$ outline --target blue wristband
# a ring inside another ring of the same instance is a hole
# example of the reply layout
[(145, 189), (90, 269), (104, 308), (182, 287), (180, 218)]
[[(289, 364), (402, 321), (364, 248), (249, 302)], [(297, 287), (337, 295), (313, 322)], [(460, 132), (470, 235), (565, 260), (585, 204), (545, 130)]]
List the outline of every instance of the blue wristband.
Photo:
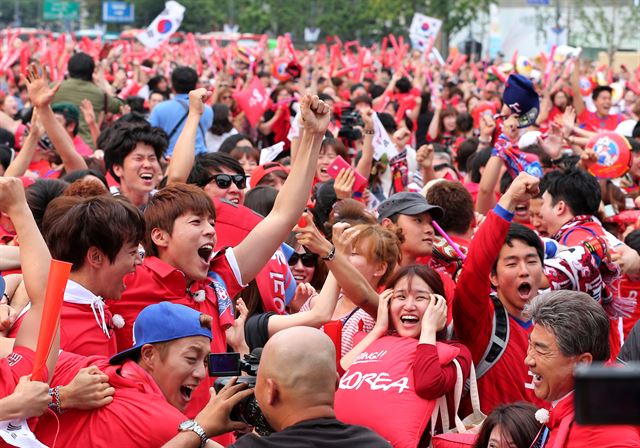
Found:
[(497, 205), (494, 208), (494, 212), (499, 216), (505, 220), (509, 222), (511, 222), (512, 221), (514, 217), (514, 213), (507, 210), (499, 204), (495, 204)]

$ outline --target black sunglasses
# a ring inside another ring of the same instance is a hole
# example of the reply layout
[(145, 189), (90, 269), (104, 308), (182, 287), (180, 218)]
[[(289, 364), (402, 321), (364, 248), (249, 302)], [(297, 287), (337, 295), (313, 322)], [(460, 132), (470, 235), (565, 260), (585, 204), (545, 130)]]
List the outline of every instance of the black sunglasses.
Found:
[(215, 181), (217, 186), (222, 189), (226, 189), (230, 187), (232, 182), (240, 189), (246, 188), (246, 176), (242, 174), (228, 175), (230, 174), (215, 174), (210, 176), (205, 185), (211, 182), (211, 181)]
[(294, 252), (288, 260), (289, 266), (294, 266), (298, 263), (299, 259), (305, 267), (314, 267), (316, 263), (317, 258), (317, 254), (307, 253), (300, 254)]

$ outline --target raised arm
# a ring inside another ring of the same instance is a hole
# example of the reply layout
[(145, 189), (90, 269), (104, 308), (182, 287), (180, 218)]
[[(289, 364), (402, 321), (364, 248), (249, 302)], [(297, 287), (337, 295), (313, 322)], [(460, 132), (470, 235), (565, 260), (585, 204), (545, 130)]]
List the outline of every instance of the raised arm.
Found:
[[(25, 347), (35, 351), (42, 317), (47, 280), (51, 257), (48, 249), (27, 204), (22, 184), (18, 178), (0, 178), (0, 209), (8, 215), (13, 223), (20, 241), (20, 264), (22, 269), (24, 285), (31, 301), (31, 309), (26, 315), (16, 337), (15, 345)], [(58, 340), (56, 336), (47, 364), (50, 375), (54, 368), (58, 353)]]
[(356, 171), (368, 180), (370, 175), (373, 162), (373, 139), (374, 135), (373, 114), (375, 113), (371, 108), (367, 108), (360, 113), (364, 123), (364, 133), (362, 151), (361, 157), (356, 166)]
[(246, 283), (252, 280), (286, 238), (301, 215), (308, 200), (310, 190), (316, 168), (318, 155), (322, 141), (330, 119), (330, 108), (316, 96), (307, 95), (302, 98), (300, 112), (302, 119), (303, 133), (299, 149), (288, 178), (277, 196), (273, 209), (265, 219), (261, 221), (241, 243), (233, 250), (240, 269), (242, 282)]
[(307, 326), (317, 328), (330, 321), (334, 312), (337, 302), (339, 296), (340, 288), (336, 279), (330, 272), (320, 292), (316, 297), (310, 310), (287, 315), (274, 315), (269, 318), (268, 325), (268, 336), (270, 337), (279, 331), (296, 326)]
[(38, 146), (38, 143), (44, 132), (44, 130), (39, 120), (37, 109), (33, 113), (31, 121), (31, 128), (20, 151), (4, 173), (4, 176), (9, 177), (17, 177), (24, 176), (34, 156)]
[(167, 178), (167, 185), (180, 182), (185, 183), (193, 166), (195, 155), (195, 145), (199, 122), (205, 110), (205, 103), (211, 94), (204, 88), (200, 88), (189, 92), (189, 112), (182, 131), (179, 136), (166, 172)]
[(67, 173), (83, 169), (88, 169), (86, 163), (82, 157), (76, 150), (71, 138), (63, 126), (56, 118), (51, 108), (51, 103), (56, 92), (60, 86), (60, 82), (56, 83), (53, 88), (49, 87), (45, 74), (42, 70), (33, 63), (27, 70), (26, 83), (30, 99), (35, 108), (37, 108), (43, 126), (61, 158), (66, 169)]
[(503, 163), (502, 159), (497, 156), (491, 156), (485, 167), (480, 183), (478, 196), (476, 202), (476, 211), (485, 215), (496, 205), (495, 194), (495, 188), (500, 176)]
[(571, 77), (571, 86), (573, 93), (573, 106), (575, 109), (577, 115), (580, 116), (586, 107), (580, 89), (579, 81), (580, 73), (580, 61), (576, 57), (574, 66)]

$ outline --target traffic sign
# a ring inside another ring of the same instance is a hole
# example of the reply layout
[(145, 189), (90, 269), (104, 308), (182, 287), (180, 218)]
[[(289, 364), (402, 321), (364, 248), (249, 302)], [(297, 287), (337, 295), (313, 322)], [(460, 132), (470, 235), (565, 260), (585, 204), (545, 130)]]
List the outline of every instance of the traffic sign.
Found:
[(128, 3), (121, 1), (104, 1), (102, 5), (102, 21), (108, 23), (130, 23), (134, 21), (134, 4)]
[(43, 9), (43, 20), (79, 20), (80, 3), (74, 1), (44, 0)]

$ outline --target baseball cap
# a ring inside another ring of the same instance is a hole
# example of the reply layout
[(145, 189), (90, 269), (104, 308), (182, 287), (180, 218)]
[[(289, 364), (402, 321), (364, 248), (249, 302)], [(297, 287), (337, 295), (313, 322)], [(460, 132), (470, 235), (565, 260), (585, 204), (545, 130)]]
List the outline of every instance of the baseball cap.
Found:
[(250, 187), (255, 188), (264, 177), (270, 173), (278, 171), (282, 171), (288, 174), (289, 170), (283, 165), (277, 162), (271, 162), (258, 166), (253, 172), (250, 179)]
[(143, 345), (165, 342), (188, 337), (203, 336), (212, 339), (212, 331), (200, 324), (200, 312), (186, 306), (167, 302), (161, 302), (146, 307), (142, 310), (134, 322), (133, 331), (133, 346), (113, 356), (110, 360), (110, 364), (118, 364), (138, 353)]
[(378, 221), (381, 222), (384, 218), (389, 218), (396, 214), (411, 215), (417, 215), (425, 212), (429, 212), (433, 219), (439, 219), (443, 217), (444, 213), (443, 209), (438, 206), (434, 205), (428, 203), (425, 197), (416, 192), (402, 192), (392, 195), (378, 206)]
[(522, 75), (516, 74), (511, 74), (507, 80), (503, 96), (503, 101), (513, 113), (518, 115), (518, 127), (522, 128), (534, 124), (539, 112), (540, 107), (538, 94), (537, 94), (531, 81)]

